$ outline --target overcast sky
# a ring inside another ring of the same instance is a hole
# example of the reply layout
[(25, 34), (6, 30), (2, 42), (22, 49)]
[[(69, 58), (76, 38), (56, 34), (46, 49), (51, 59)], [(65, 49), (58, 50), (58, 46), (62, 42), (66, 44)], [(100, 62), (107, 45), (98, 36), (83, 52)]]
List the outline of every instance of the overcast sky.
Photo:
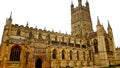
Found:
[[(0, 30), (0, 39), (1, 39), (3, 31), (3, 28), (5, 24), (6, 18), (8, 18), (10, 16), (10, 12), (12, 12), (13, 24), (26, 25), (27, 21), (29, 22), (29, 27), (31, 27), (35, 28), (36, 25), (38, 29), (42, 29), (46, 28), (46, 29), (51, 31), (53, 30), (57, 32), (61, 31), (61, 33), (66, 33), (66, 31), (69, 35), (71, 31), (71, 15), (70, 10), (71, 0), (0, 0)], [(94, 31), (96, 31), (97, 17), (98, 15), (99, 17), (100, 21), (104, 26), (106, 30), (107, 28), (107, 24), (108, 24), (107, 20), (109, 20), (110, 23), (112, 28), (113, 28), (113, 31), (115, 43), (116, 46), (120, 46), (120, 13), (120, 0), (88, 0), (88, 1), (90, 5), (90, 9), (91, 15)], [(78, 0), (73, 0), (75, 7), (78, 5)], [(85, 4), (86, 0), (83, 0), (83, 5)]]

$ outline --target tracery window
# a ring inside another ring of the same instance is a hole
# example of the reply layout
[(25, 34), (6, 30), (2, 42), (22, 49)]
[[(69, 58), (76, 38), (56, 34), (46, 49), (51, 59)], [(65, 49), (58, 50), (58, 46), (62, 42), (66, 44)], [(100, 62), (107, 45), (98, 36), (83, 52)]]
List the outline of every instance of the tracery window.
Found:
[(52, 58), (55, 59), (57, 58), (57, 51), (58, 50), (54, 49), (52, 54)]
[(18, 29), (16, 35), (19, 36), (21, 35), (21, 33), (20, 29)]
[(72, 51), (70, 51), (70, 60), (72, 60)]
[(65, 59), (65, 52), (66, 51), (62, 50), (62, 59)]
[(10, 55), (10, 61), (20, 61), (20, 55), (21, 51), (20, 47), (16, 46), (15, 46), (13, 47), (12, 47)]

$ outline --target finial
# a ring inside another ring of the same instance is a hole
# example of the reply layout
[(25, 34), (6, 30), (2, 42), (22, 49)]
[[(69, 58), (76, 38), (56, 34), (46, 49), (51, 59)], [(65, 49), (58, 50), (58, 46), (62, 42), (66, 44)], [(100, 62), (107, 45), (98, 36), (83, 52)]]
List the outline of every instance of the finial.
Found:
[(12, 16), (12, 11), (10, 14), (10, 19)]

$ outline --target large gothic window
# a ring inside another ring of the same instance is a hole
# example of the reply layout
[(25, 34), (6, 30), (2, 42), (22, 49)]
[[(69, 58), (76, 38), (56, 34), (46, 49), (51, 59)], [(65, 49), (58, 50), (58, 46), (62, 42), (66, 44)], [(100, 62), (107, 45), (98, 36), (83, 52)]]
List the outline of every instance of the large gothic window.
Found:
[(70, 60), (72, 60), (72, 51), (70, 51)]
[(20, 29), (18, 29), (16, 35), (19, 36), (21, 35), (21, 33)]
[(97, 39), (94, 39), (94, 47), (95, 53), (98, 53), (98, 43)]
[(110, 52), (110, 50), (109, 43), (107, 38), (105, 38), (105, 39), (106, 51), (109, 52)]
[(57, 51), (58, 50), (54, 49), (52, 54), (52, 58), (55, 59), (57, 58)]
[(16, 46), (12, 47), (10, 55), (10, 61), (20, 61), (20, 56), (21, 50), (19, 46)]
[(62, 50), (62, 59), (65, 59), (65, 52), (66, 51)]

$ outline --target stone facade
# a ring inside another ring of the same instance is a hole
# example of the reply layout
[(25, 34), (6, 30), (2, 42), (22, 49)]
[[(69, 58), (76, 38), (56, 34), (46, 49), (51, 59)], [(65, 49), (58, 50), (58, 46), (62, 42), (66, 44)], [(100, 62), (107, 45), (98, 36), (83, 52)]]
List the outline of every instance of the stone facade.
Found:
[(12, 18), (10, 14), (10, 16), (6, 21), (6, 25), (5, 25), (2, 38), (2, 42), (0, 48), (0, 68), (78, 68), (86, 66), (100, 66), (119, 65), (120, 63), (120, 50), (119, 48), (115, 48), (114, 41), (114, 39), (111, 26), (110, 25), (108, 21), (108, 26), (107, 33), (105, 30), (103, 26), (103, 25), (100, 24), (99, 18), (98, 17), (97, 26), (97, 31), (93, 31), (90, 13), (89, 7), (89, 3), (87, 2), (86, 1), (86, 6), (82, 6), (81, 0), (78, 0), (78, 7), (74, 8), (74, 6), (75, 5), (71, 4), (71, 35), (59, 33), (58, 32), (43, 30), (35, 28), (30, 27), (29, 28), (28, 23), (25, 27), (21, 25), (20, 27), (18, 24), (12, 24)]

